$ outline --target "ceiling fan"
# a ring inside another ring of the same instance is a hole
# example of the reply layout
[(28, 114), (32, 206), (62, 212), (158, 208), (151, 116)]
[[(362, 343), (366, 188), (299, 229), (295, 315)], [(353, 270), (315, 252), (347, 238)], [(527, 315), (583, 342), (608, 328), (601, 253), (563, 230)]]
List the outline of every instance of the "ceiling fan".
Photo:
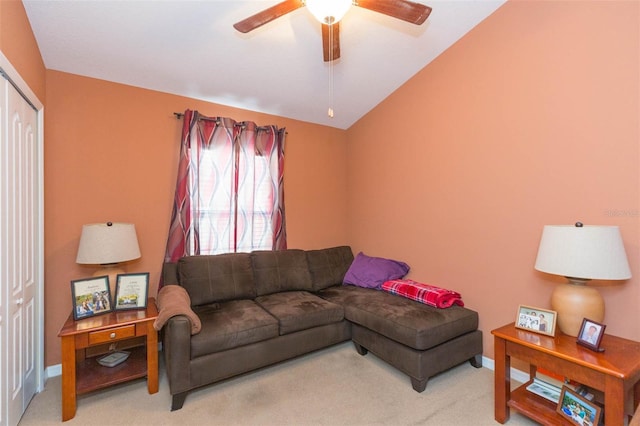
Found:
[(322, 23), (322, 33), (324, 61), (328, 62), (340, 58), (339, 22), (349, 9), (351, 5), (357, 6), (393, 17), (419, 26), (426, 21), (432, 9), (425, 5), (405, 0), (285, 0), (245, 19), (233, 25), (239, 32), (246, 33), (251, 31), (284, 15), (304, 6)]

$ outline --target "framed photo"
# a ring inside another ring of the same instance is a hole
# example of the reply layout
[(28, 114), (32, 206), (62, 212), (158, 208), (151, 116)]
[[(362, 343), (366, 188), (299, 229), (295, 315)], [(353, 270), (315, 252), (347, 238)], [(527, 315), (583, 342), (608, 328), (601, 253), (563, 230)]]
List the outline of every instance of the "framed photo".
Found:
[(114, 306), (115, 310), (142, 309), (147, 308), (147, 300), (149, 281), (149, 273), (134, 273), (130, 274), (118, 274), (116, 280), (116, 293), (114, 301)]
[(577, 343), (595, 351), (601, 352), (604, 350), (600, 348), (600, 344), (603, 337), (606, 325), (584, 318), (578, 335)]
[(549, 310), (523, 305), (519, 306), (515, 327), (551, 336), (555, 335), (557, 312)]
[(108, 276), (102, 276), (76, 280), (71, 281), (73, 312), (74, 319), (77, 320), (105, 313), (112, 312), (111, 296)]
[(567, 387), (563, 386), (556, 410), (559, 414), (574, 424), (581, 425), (593, 425), (598, 426), (601, 414), (601, 407), (584, 398)]

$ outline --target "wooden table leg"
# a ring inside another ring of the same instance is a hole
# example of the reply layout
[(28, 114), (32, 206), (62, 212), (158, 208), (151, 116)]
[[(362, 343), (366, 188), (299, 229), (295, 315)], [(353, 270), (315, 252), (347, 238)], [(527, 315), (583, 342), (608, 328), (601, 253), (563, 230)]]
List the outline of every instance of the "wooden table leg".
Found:
[(509, 419), (510, 413), (507, 403), (510, 396), (510, 358), (506, 356), (506, 340), (494, 336), (494, 345), (495, 367), (494, 376), (494, 390), (495, 406), (494, 410), (495, 420), (500, 423), (504, 423)]
[(147, 355), (147, 371), (148, 393), (150, 394), (157, 393), (159, 389), (158, 376), (158, 335), (153, 326), (153, 322), (149, 321), (147, 324), (147, 343), (146, 347)]
[(76, 359), (75, 336), (72, 335), (68, 336), (63, 336), (61, 341), (62, 349), (62, 421), (66, 421), (72, 419), (76, 413)]
[(605, 378), (605, 408), (604, 412), (605, 418), (605, 424), (608, 426), (623, 426), (625, 418), (624, 408), (625, 406), (625, 400), (624, 385), (623, 381), (612, 376), (608, 375)]

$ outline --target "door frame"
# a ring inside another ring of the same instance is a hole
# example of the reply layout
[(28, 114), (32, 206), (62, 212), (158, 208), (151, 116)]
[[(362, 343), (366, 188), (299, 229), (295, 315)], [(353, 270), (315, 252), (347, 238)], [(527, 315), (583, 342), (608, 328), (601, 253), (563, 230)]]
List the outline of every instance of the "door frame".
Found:
[(38, 182), (37, 196), (38, 204), (38, 219), (36, 224), (37, 232), (36, 251), (38, 259), (37, 266), (35, 317), (37, 321), (36, 327), (37, 331), (35, 353), (37, 392), (41, 392), (44, 388), (45, 375), (44, 370), (44, 279), (44, 105), (31, 89), (0, 49), (0, 67), (21, 93), (36, 109), (38, 130), (37, 134)]

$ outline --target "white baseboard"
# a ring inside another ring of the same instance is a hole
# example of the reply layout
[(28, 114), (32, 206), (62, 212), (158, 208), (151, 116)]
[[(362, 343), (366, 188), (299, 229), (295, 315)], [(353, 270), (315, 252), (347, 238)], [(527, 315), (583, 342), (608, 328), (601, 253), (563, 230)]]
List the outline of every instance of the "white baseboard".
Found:
[[(525, 382), (529, 381), (529, 374), (520, 370), (514, 369), (516, 368), (511, 368), (510, 374), (510, 378), (521, 383), (525, 383)], [(482, 357), (483, 367), (495, 371), (495, 364), (494, 360), (484, 356)]]
[(62, 367), (61, 363), (56, 365), (50, 366), (45, 369), (45, 381), (53, 377), (60, 376), (62, 372)]
[[(511, 367), (511, 378), (519, 382), (524, 383), (529, 380), (529, 374), (520, 370), (515, 369)], [(47, 367), (45, 371), (45, 382), (48, 378), (55, 377), (61, 375), (62, 369), (61, 364), (51, 366)], [(494, 360), (483, 356), (481, 361), (483, 362), (482, 366), (492, 371), (495, 369), (495, 364)]]

